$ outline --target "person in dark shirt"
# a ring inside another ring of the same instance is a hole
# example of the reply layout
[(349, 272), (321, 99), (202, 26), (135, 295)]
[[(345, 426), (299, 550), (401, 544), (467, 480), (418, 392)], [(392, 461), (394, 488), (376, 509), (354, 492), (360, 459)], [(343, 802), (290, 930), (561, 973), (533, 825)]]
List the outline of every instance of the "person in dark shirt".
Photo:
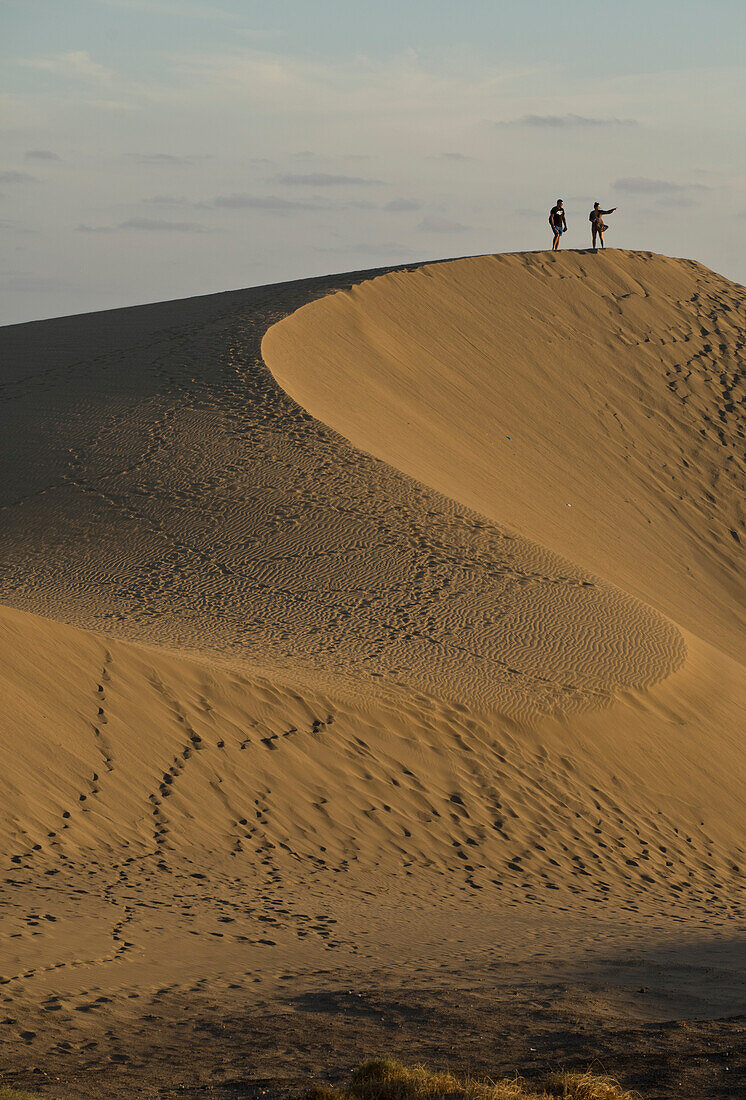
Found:
[(592, 245), (594, 252), (597, 247), (596, 240), (598, 236), (600, 240), (602, 250), (605, 247), (603, 233), (608, 228), (602, 220), (602, 215), (607, 215), (614, 212), (617, 208), (612, 208), (608, 210), (601, 210), (598, 202), (595, 202), (593, 209), (589, 216), (592, 232)]
[(565, 213), (562, 199), (558, 199), (555, 206), (551, 209), (549, 217), (549, 223), (553, 232), (553, 237), (552, 250), (558, 250), (561, 236), (567, 229)]

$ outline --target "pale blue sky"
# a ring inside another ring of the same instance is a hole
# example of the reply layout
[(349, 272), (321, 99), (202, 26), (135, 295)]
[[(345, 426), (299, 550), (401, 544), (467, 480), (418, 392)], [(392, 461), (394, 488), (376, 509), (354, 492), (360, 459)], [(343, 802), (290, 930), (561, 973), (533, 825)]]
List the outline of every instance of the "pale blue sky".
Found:
[(619, 206), (607, 243), (693, 257), (742, 282), (746, 274), (746, 128), (743, 109), (746, 6), (741, 0), (565, 0), (564, 4), (535, 0), (273, 0), (0, 0), (0, 55), (2, 59), (0, 188), (3, 253), (1, 323), (164, 299), (324, 273), (441, 256), (548, 247), (547, 210), (560, 194), (568, 207), (567, 247), (586, 247), (590, 203)]

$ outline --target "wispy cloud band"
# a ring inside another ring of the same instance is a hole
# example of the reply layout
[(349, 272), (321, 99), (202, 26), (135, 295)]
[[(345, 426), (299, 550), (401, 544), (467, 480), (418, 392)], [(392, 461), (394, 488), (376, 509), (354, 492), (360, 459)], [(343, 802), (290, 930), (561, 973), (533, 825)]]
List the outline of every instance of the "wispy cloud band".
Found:
[(560, 115), (549, 115), (527, 114), (515, 119), (495, 122), (495, 126), (516, 128), (527, 127), (548, 129), (571, 128), (597, 128), (632, 127), (640, 125), (637, 120), (629, 118), (603, 117), (584, 116), (571, 113)]

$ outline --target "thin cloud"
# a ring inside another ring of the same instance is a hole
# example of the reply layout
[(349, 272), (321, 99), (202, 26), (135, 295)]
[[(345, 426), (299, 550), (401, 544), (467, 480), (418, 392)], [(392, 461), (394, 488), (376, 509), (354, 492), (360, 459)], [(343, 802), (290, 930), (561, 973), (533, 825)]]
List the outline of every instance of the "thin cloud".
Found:
[(93, 2), (109, 7), (114, 7), (151, 14), (170, 15), (181, 18), (186, 17), (202, 19), (236, 19), (235, 15), (209, 5), (188, 0), (93, 0)]
[(347, 154), (332, 156), (320, 153), (307, 149), (298, 150), (290, 154), (292, 160), (308, 161), (318, 161), (327, 163), (350, 162), (357, 162), (370, 160), (369, 154)]
[(110, 81), (112, 77), (111, 71), (93, 60), (87, 51), (75, 50), (61, 53), (44, 58), (37, 58), (21, 59), (18, 63), (24, 67), (31, 68), (67, 78), (102, 81)]
[(404, 198), (398, 198), (390, 201), (384, 205), (383, 209), (388, 212), (408, 212), (421, 210), (423, 205), (419, 200)]
[(245, 194), (233, 194), (229, 195), (218, 196), (210, 200), (194, 204), (199, 208), (215, 208), (235, 210), (250, 209), (262, 210), (275, 213), (286, 213), (295, 211), (329, 209), (328, 204), (312, 203), (289, 200), (279, 196), (253, 196)]
[(189, 200), (181, 196), (173, 196), (165, 194), (158, 194), (142, 201), (149, 204), (168, 206), (182, 206), (189, 205)]
[(427, 216), (417, 226), (417, 230), (421, 232), (450, 234), (461, 233), (470, 230), (472, 227), (442, 216)]
[(290, 186), (307, 186), (322, 187), (347, 185), (352, 186), (373, 186), (384, 183), (379, 179), (331, 173), (291, 173), (275, 176), (275, 182)]
[(214, 230), (195, 222), (176, 222), (145, 218), (134, 218), (119, 223), (118, 228), (122, 230), (135, 230), (149, 232), (161, 232), (194, 233), (199, 234), (216, 232)]
[(159, 219), (143, 218), (133, 218), (121, 222), (116, 226), (93, 226), (82, 224), (77, 227), (77, 232), (93, 234), (106, 234), (118, 231), (129, 231), (177, 233), (188, 234), (205, 234), (214, 233), (219, 231), (194, 222), (182, 221), (168, 221)]
[(151, 154), (139, 153), (137, 154), (127, 154), (131, 159), (135, 159), (139, 164), (161, 164), (177, 166), (190, 166), (204, 160), (209, 159), (209, 155), (205, 154), (187, 155), (177, 155), (165, 153), (153, 153)]
[(676, 194), (657, 199), (655, 205), (659, 207), (665, 206), (668, 207), (675, 207), (685, 209), (694, 208), (701, 205), (699, 201), (685, 195)]
[[(302, 113), (304, 119), (327, 119), (337, 119), (347, 121), (355, 135), (365, 132), (367, 122), (396, 116), (400, 125), (408, 118), (420, 133), (424, 121), (442, 123), (443, 117), (460, 117), (472, 124), (481, 114), (485, 100), (492, 101), (498, 87), (526, 76), (526, 70), (509, 70), (486, 66), (471, 66), (465, 78), (461, 67), (431, 63), (410, 49), (385, 57), (346, 56), (342, 61), (314, 60), (284, 53), (234, 47), (210, 53), (203, 50), (171, 58), (170, 75), (179, 79), (190, 100), (204, 103), (206, 95), (234, 106), (241, 101), (249, 111), (253, 102), (261, 101), (265, 117), (276, 110)], [(362, 142), (352, 148), (369, 148), (369, 143)]]
[(711, 190), (703, 184), (683, 185), (671, 181), (642, 177), (626, 177), (616, 180), (613, 186), (620, 191), (642, 194), (658, 194), (682, 192), (691, 190), (702, 191)]
[(634, 119), (610, 117), (593, 117), (570, 113), (562, 115), (544, 115), (528, 114), (512, 120), (500, 121), (494, 124), (500, 127), (569, 128), (588, 128), (638, 126), (639, 122)]
[(477, 158), (457, 152), (442, 152), (444, 153), (434, 154), (427, 159), (438, 160), (463, 161), (473, 161)]
[(37, 177), (28, 173), (10, 170), (0, 172), (0, 183), (13, 184), (32, 182), (37, 182)]
[(60, 161), (61, 159), (59, 155), (50, 150), (40, 149), (36, 150), (30, 150), (26, 151), (25, 156), (28, 159), (47, 161)]
[(356, 255), (380, 257), (388, 257), (397, 256), (403, 258), (407, 258), (417, 255), (409, 246), (396, 242), (390, 241), (378, 243), (363, 242), (351, 245), (329, 246), (314, 245), (312, 250), (317, 253), (322, 253), (342, 255)]
[(27, 226), (18, 223), (8, 219), (0, 219), (0, 231), (9, 233), (13, 235), (24, 235), (36, 233), (37, 229), (32, 229)]

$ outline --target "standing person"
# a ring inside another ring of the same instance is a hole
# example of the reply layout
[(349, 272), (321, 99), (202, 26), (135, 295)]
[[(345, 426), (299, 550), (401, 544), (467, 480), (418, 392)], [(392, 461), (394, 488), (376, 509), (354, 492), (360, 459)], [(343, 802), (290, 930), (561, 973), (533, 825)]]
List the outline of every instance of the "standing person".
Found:
[(600, 240), (602, 249), (605, 247), (603, 233), (608, 228), (602, 220), (602, 216), (615, 212), (616, 207), (608, 210), (604, 210), (600, 209), (599, 203), (595, 201), (593, 209), (589, 216), (592, 232), (592, 245), (594, 252), (597, 248), (596, 241), (597, 235)]
[(567, 229), (564, 207), (562, 199), (558, 199), (555, 206), (551, 209), (549, 217), (549, 223), (553, 232), (553, 237), (552, 250), (558, 250), (561, 236)]

